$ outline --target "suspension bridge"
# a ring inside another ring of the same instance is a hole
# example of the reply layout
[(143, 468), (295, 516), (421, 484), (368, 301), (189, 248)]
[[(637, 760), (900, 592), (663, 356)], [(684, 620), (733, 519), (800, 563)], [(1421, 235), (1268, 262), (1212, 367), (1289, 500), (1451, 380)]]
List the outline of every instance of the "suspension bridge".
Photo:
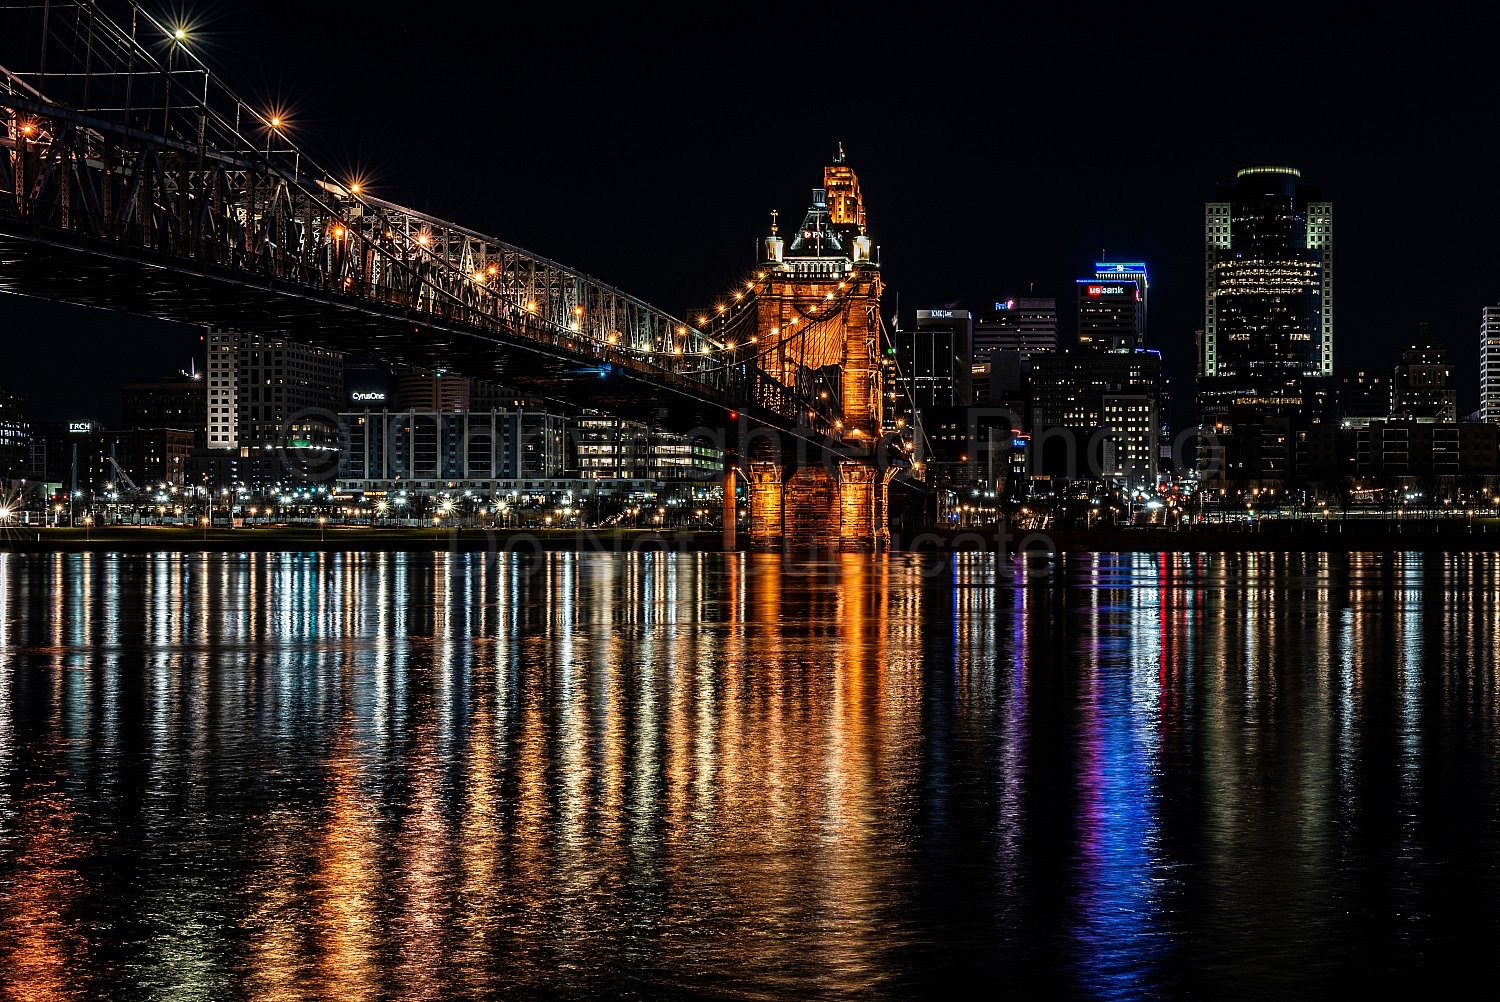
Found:
[(135, 3), (43, 1), (0, 8), (0, 291), (281, 338), (412, 366), (450, 369), (553, 399), (715, 437), (726, 453), (726, 515), (733, 512), (736, 477), (749, 485), (751, 547), (811, 544), (850, 549), (878, 548), (888, 541), (887, 489), (892, 478), (912, 472), (900, 440), (883, 418), (892, 385), (882, 345), (879, 268), (871, 255), (857, 179), (838, 153), (789, 246), (772, 222), (761, 263), (734, 293), (701, 317), (678, 318), (595, 278), (497, 238), (392, 202), (321, 166), (277, 114), (239, 98), (196, 51), (189, 33)]

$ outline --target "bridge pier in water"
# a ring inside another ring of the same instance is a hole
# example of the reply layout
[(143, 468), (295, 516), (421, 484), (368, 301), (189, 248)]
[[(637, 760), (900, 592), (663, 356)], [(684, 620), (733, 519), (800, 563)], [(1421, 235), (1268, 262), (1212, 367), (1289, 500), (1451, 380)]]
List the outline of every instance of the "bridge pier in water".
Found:
[(812, 549), (851, 552), (870, 552), (887, 549), (890, 541), (888, 508), (889, 482), (893, 470), (882, 470), (865, 460), (830, 455), (826, 461), (793, 465), (771, 460), (752, 461), (748, 465), (749, 499), (748, 548), (758, 552)]

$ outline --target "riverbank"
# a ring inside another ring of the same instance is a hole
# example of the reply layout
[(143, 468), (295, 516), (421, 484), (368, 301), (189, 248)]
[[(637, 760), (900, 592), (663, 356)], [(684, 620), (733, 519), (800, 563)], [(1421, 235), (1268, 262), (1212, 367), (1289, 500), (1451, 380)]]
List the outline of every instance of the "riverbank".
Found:
[(1300, 521), (1264, 521), (1253, 526), (1137, 527), (1116, 529), (1031, 531), (1021, 530), (940, 530), (910, 533), (893, 541), (893, 547), (918, 552), (1033, 550), (1044, 552), (1233, 552), (1280, 551), (1304, 552), (1397, 551), (1500, 551), (1500, 522), (1448, 520), (1308, 520)]
[[(723, 541), (718, 530), (576, 529), (511, 529), (281, 526), (245, 528), (206, 528), (142, 526), (114, 526), (98, 528), (50, 528), (10, 527), (0, 530), (0, 552), (185, 552), (350, 551), (429, 552), (546, 551), (629, 552), (649, 550), (717, 552)], [(1101, 552), (1420, 551), (1500, 551), (1500, 521), (1392, 520), (1260, 522), (1257, 526), (1143, 527), (1116, 529), (1032, 531), (993, 528), (968, 530), (938, 529), (892, 532), (893, 551), (928, 552), (978, 551)]]
[(493, 549), (629, 552), (639, 550), (720, 550), (722, 537), (718, 531), (665, 531), (630, 529), (517, 529), (280, 526), (244, 528), (200, 528), (153, 526), (113, 526), (98, 528), (11, 528), (0, 532), (0, 552), (95, 551), (147, 552), (160, 551), (206, 552), (331, 551), (483, 552)]

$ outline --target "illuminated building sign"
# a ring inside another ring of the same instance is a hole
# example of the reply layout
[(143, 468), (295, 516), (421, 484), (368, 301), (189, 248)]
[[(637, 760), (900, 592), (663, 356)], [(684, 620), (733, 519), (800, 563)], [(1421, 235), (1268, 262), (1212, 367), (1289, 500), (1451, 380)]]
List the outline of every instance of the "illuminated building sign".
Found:
[(93, 422), (70, 422), (68, 426), (69, 432), (75, 434), (87, 434), (93, 432)]
[(1014, 308), (1014, 299), (1009, 299), (1002, 302), (997, 302), (993, 305), (996, 310), (1006, 310)]
[(1087, 295), (1091, 297), (1095, 297), (1111, 295), (1123, 295), (1126, 291), (1125, 287), (1118, 286), (1091, 285), (1087, 287)]
[(387, 398), (386, 392), (376, 391), (356, 391), (351, 394), (351, 399), (356, 402), (384, 402)]

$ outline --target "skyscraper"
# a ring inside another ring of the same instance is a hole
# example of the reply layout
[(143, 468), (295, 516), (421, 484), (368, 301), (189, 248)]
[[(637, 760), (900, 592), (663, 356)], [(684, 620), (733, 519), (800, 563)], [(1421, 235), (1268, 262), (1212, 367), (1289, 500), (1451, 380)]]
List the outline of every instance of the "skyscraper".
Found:
[(1103, 261), (1095, 263), (1094, 278), (1104, 282), (1131, 279), (1135, 281), (1139, 292), (1140, 314), (1140, 326), (1144, 336), (1146, 328), (1149, 285), (1146, 262), (1119, 262)]
[(1233, 185), (1221, 186), (1205, 208), (1205, 311), (1199, 363), (1199, 425), (1214, 435), (1199, 446), (1200, 471), (1206, 480), (1219, 480), (1218, 488), (1282, 487), (1297, 476), (1298, 460), (1286, 451), (1288, 444), (1310, 439), (1300, 433), (1335, 416), (1333, 376), (1333, 207), (1316, 188), (1302, 184), (1300, 171), (1290, 166), (1263, 165), (1241, 168)]
[(972, 321), (970, 311), (951, 309), (917, 310), (916, 328), (909, 331), (897, 330), (894, 337), (896, 358), (913, 405), (918, 411), (929, 412), (936, 408), (967, 406), (971, 401)]
[(213, 449), (239, 449), (243, 447), (302, 447), (310, 444), (331, 447), (336, 444), (336, 427), (322, 416), (336, 412), (341, 407), (343, 379), (342, 356), (338, 353), (263, 336), (211, 329), (208, 336), (208, 448)]
[(1300, 183), (1300, 170), (1285, 166), (1252, 166), (1238, 170), (1236, 185), (1219, 187), (1216, 200), (1205, 205), (1205, 322), (1200, 375), (1250, 382), (1264, 380), (1279, 382), (1294, 376), (1331, 376), (1333, 372), (1333, 258), (1332, 203), (1323, 199), (1318, 189)]
[(1019, 351), (1025, 360), (1038, 353), (1058, 350), (1057, 302), (1054, 297), (1026, 297), (1012, 297), (995, 302), (993, 310), (976, 320), (974, 328), (974, 360), (979, 363), (996, 351)]
[(1141, 291), (1135, 279), (1118, 279), (1105, 281), (1095, 278), (1085, 278), (1076, 280), (1078, 320), (1078, 346), (1080, 350), (1093, 352), (1132, 351), (1143, 348), (1143, 332), (1144, 310)]
[(1500, 306), (1491, 306), (1483, 308), (1481, 328), (1480, 379), (1480, 399), (1479, 416), (1482, 421), (1500, 424)]

